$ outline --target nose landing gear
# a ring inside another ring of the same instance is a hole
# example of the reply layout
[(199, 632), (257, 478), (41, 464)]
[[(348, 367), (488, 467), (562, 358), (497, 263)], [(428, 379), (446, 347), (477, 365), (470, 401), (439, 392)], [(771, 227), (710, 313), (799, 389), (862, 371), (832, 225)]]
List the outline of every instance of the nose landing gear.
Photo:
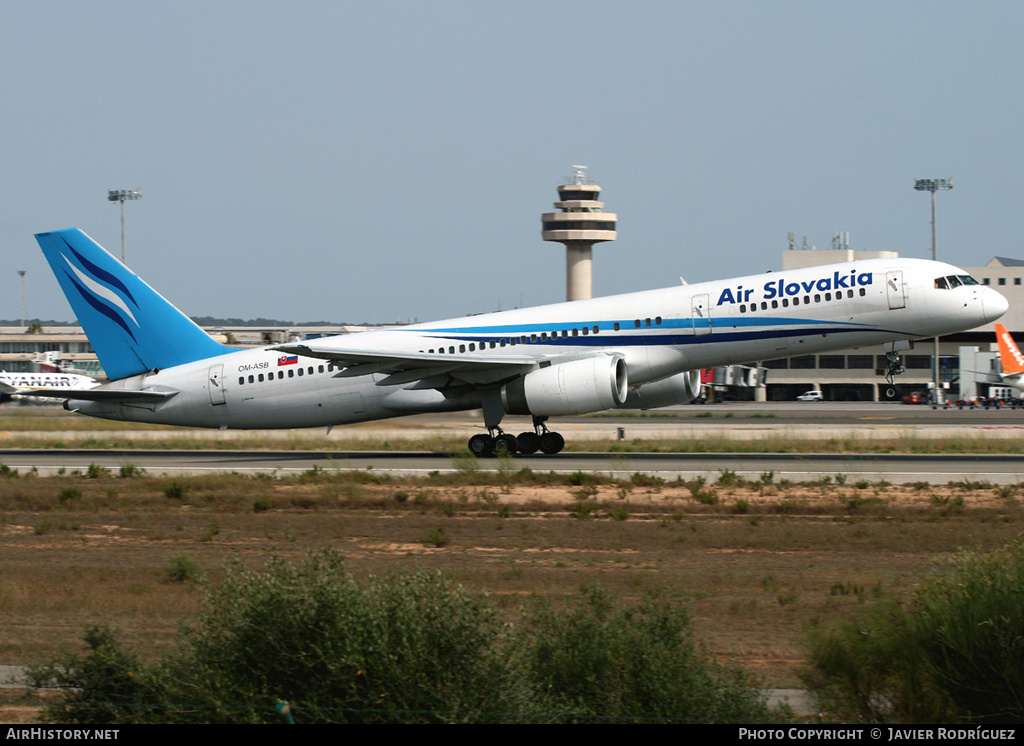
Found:
[(887, 383), (882, 390), (882, 398), (888, 401), (894, 401), (898, 399), (900, 394), (899, 388), (895, 382), (895, 377), (906, 371), (902, 363), (901, 356), (895, 352), (886, 352), (887, 365), (885, 375)]

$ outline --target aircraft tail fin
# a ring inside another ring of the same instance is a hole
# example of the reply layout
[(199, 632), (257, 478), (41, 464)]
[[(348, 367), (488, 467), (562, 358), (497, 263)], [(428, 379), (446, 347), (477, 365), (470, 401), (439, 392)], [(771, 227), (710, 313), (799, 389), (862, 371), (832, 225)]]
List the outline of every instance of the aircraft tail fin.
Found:
[(996, 323), (995, 327), (1003, 372), (1005, 374), (1015, 374), (1024, 372), (1024, 357), (1004, 325), (1000, 323)]
[(230, 350), (214, 340), (193, 322), (81, 230), (67, 229), (35, 235), (37, 241), (109, 378), (113, 380), (220, 355)]

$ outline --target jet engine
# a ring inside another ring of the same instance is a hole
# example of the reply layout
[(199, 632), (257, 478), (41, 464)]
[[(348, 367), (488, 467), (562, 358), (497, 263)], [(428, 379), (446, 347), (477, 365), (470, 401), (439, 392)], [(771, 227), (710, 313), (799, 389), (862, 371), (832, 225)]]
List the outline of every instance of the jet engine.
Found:
[(631, 389), (623, 404), (618, 405), (618, 408), (631, 409), (651, 409), (674, 405), (687, 403), (699, 397), (701, 393), (701, 370), (690, 370), (656, 381), (642, 384)]
[(541, 368), (503, 386), (501, 391), (502, 401), (506, 413), (524, 415), (573, 415), (601, 411), (620, 406), (626, 401), (628, 386), (626, 363), (622, 357), (602, 354), (596, 356)]

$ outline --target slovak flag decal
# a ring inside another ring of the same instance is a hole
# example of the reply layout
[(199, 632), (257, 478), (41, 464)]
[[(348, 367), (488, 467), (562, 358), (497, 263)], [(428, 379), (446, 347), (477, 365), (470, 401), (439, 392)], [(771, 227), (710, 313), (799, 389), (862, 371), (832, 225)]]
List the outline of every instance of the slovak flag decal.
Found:
[(287, 355), (283, 355), (278, 357), (277, 366), (283, 366), (297, 364), (297, 355), (285, 356)]

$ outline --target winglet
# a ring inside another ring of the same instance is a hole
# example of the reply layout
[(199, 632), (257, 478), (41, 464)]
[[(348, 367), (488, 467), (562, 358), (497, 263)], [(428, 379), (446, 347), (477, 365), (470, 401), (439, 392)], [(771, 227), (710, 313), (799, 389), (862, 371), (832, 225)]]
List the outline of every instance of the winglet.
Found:
[(230, 350), (217, 342), (81, 230), (68, 229), (37, 234), (36, 238), (99, 359), (108, 377), (113, 380), (212, 357)]
[(1014, 374), (1024, 372), (1024, 357), (1004, 325), (1000, 323), (995, 324), (996, 335), (999, 347), (1001, 361), (1004, 374)]

